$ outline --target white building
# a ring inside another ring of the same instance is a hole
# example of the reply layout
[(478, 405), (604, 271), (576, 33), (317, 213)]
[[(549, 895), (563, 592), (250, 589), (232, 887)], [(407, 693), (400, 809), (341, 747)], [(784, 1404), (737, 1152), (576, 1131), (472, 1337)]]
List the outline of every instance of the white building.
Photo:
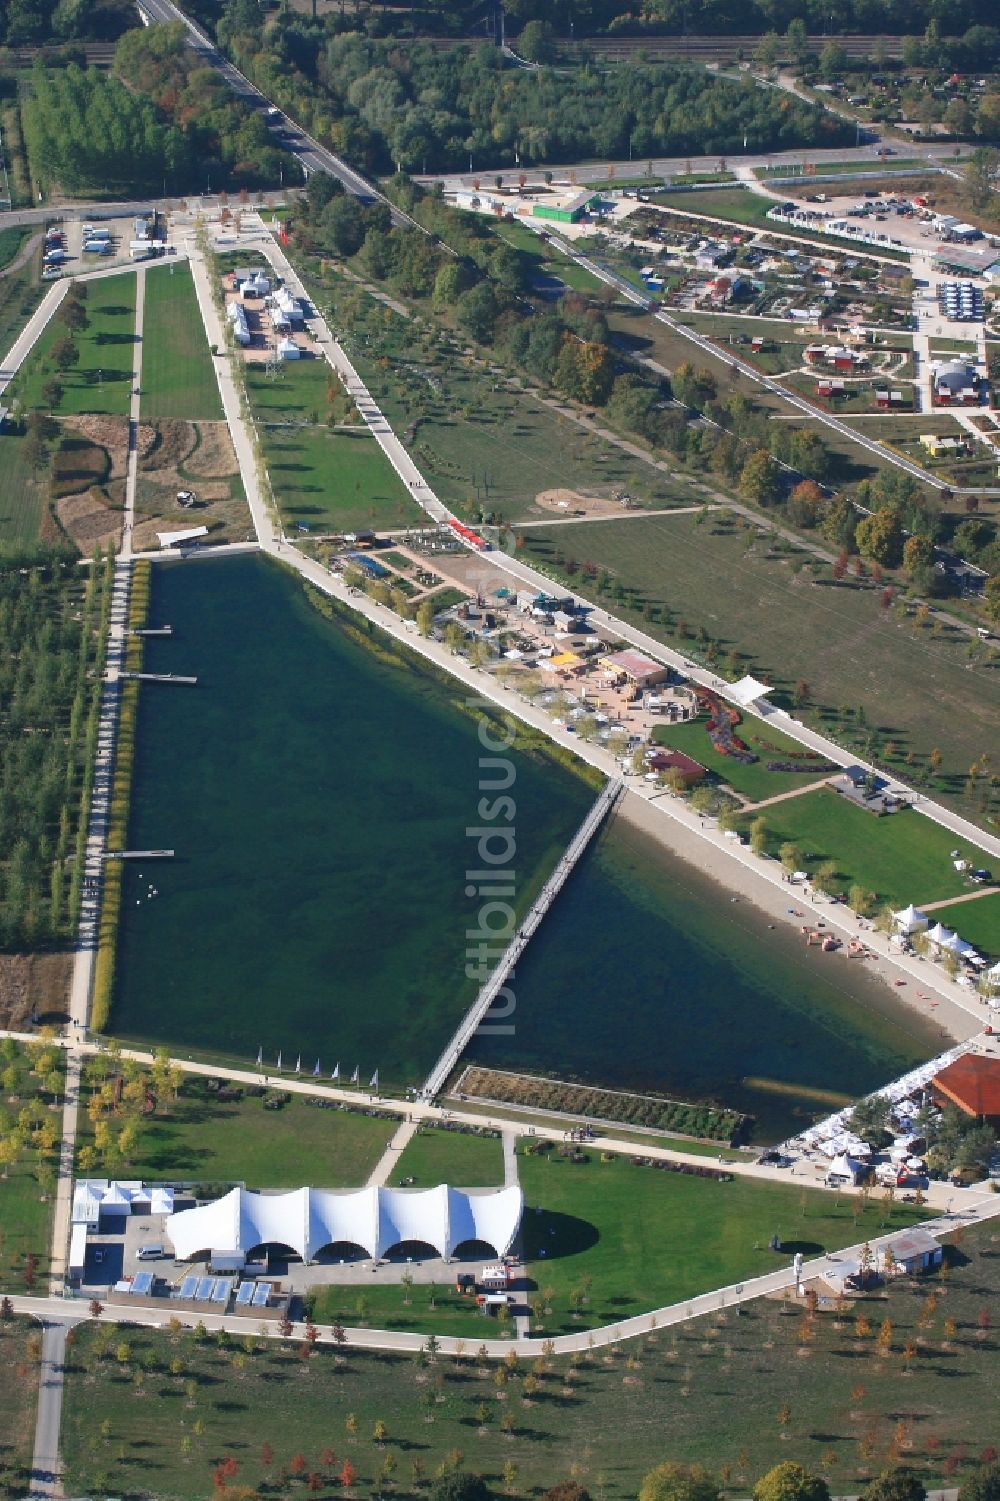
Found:
[(516, 1187), (476, 1192), (441, 1185), (433, 1189), (415, 1190), (370, 1187), (339, 1192), (306, 1187), (283, 1193), (260, 1193), (237, 1187), (215, 1202), (171, 1215), (164, 1227), (179, 1261), (219, 1253), (247, 1253), (261, 1246), (277, 1245), (289, 1248), (308, 1264), (323, 1250), (334, 1245), (352, 1245), (376, 1260), (400, 1244), (416, 1242), (428, 1245), (445, 1258), (466, 1242), (483, 1242), (501, 1256), (507, 1252), (521, 1223), (523, 1193)]
[(245, 300), (249, 298), (260, 299), (266, 298), (270, 294), (271, 288), (270, 282), (263, 272), (258, 271), (250, 276), (242, 284), (240, 290), (240, 296)]
[(283, 361), (301, 359), (302, 351), (292, 338), (286, 336), (278, 341), (276, 353), (279, 359)]

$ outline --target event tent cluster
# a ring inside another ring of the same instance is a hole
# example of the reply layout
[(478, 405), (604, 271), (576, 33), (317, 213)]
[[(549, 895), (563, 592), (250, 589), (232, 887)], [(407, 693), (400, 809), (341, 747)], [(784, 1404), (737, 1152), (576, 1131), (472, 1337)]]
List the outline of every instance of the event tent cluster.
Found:
[(417, 1242), (429, 1245), (445, 1258), (466, 1242), (482, 1242), (499, 1255), (507, 1253), (516, 1234), (523, 1210), (523, 1195), (518, 1187), (476, 1192), (441, 1185), (432, 1189), (414, 1190), (374, 1187), (345, 1191), (330, 1191), (305, 1187), (288, 1192), (262, 1193), (237, 1187), (215, 1202), (170, 1215), (165, 1227), (179, 1261), (207, 1253), (246, 1253), (263, 1245), (286, 1246), (308, 1263), (330, 1245), (348, 1244), (360, 1247), (375, 1260), (400, 1244)]

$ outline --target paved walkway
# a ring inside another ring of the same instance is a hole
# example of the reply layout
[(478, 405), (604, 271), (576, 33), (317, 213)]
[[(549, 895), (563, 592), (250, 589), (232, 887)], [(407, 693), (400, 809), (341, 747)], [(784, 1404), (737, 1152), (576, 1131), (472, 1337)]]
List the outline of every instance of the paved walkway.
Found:
[(928, 903), (915, 902), (914, 905), (921, 911), (926, 913), (960, 904), (977, 900), (1000, 892), (1000, 887), (991, 885), (983, 887), (975, 891), (947, 899)]
[(43, 1317), (41, 1358), (39, 1372), (39, 1390), (33, 1455), (28, 1495), (32, 1498), (56, 1498), (62, 1496), (62, 1465), (60, 1451), (60, 1434), (64, 1386), (66, 1335), (68, 1327), (86, 1316), (82, 1305), (77, 1318), (72, 1318), (72, 1312), (63, 1305), (59, 1318)]
[(68, 292), (70, 284), (68, 280), (61, 280), (51, 285), (39, 305), (4, 358), (0, 367), (0, 396), (4, 393), (12, 380), (19, 370)]
[(744, 802), (744, 810), (753, 812), (815, 791), (829, 784), (829, 774), (819, 779), (790, 789), (757, 802)]
[(396, 1170), (402, 1153), (419, 1129), (421, 1122), (419, 1118), (408, 1117), (400, 1122), (381, 1157), (373, 1169), (367, 1181), (367, 1186), (385, 1187)]
[(28, 238), (15, 258), (0, 270), (0, 280), (17, 272), (28, 261), (43, 238), (42, 232), (38, 232)]

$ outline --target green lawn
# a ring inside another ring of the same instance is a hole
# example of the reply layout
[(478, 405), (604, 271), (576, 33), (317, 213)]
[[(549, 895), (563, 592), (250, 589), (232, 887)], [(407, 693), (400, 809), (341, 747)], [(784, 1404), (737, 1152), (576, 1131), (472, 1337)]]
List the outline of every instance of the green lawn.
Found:
[[(692, 757), (717, 777), (756, 802), (817, 780), (826, 773), (814, 769), (823, 764), (818, 756), (803, 756), (803, 747), (778, 731), (748, 715), (738, 724), (735, 733), (759, 759), (752, 764), (744, 764), (718, 752), (710, 741), (707, 728), (708, 720), (704, 717), (692, 722), (658, 725), (652, 734), (655, 743), (672, 747)], [(767, 770), (767, 761), (786, 761), (791, 753), (797, 753), (795, 759), (801, 762), (803, 770), (791, 772)]]
[[(76, 336), (80, 362), (64, 376), (59, 377), (64, 387), (62, 399), (52, 411), (59, 416), (86, 412), (127, 416), (134, 377), (134, 348), (135, 276), (131, 272), (87, 282), (86, 312), (90, 325)], [(49, 357), (53, 345), (67, 332), (57, 315), (51, 319), (14, 384), (18, 395), (26, 407), (50, 410), (42, 395), (42, 385), (56, 372)]]
[(822, 789), (762, 809), (772, 854), (786, 841), (796, 842), (803, 854), (805, 867), (811, 871), (828, 859), (836, 863), (843, 891), (855, 883), (874, 893), (879, 903), (891, 903), (894, 907), (942, 900), (965, 893), (971, 887), (952, 866), (951, 851), (957, 849), (965, 859), (978, 866), (988, 859), (984, 852), (913, 810), (880, 818), (860, 808), (830, 789)]
[(288, 532), (305, 525), (309, 530), (326, 531), (353, 530), (362, 527), (400, 527), (425, 520), (425, 514), (411, 498), (375, 440), (369, 433), (332, 432), (323, 427), (271, 427), (262, 430), (264, 449), (272, 485)]
[[(697, 659), (705, 657), (699, 633), (716, 642), (724, 670), (748, 671), (772, 684), (775, 701), (791, 708), (797, 682), (809, 686), (809, 707), (794, 712), (842, 744), (867, 756), (884, 754), (895, 770), (915, 778), (930, 792), (956, 801), (965, 813), (979, 817), (979, 806), (963, 796), (968, 767), (994, 743), (1000, 711), (1000, 672), (987, 663), (969, 667), (967, 634), (942, 622), (922, 630), (881, 610), (879, 588), (833, 583), (830, 567), (746, 524), (724, 513), (711, 513), (700, 523), (695, 515), (603, 521), (576, 528), (526, 529), (524, 558), (596, 598), (596, 583), (586, 587), (565, 573), (565, 563), (592, 560), (610, 570), (612, 584), (637, 591), (634, 608), (611, 592), (597, 601), (654, 636)], [(943, 754), (939, 772), (928, 761), (935, 747)], [(687, 622), (687, 637), (679, 637), (680, 621)]]
[[(137, 1150), (127, 1165), (129, 1177), (226, 1183), (238, 1180), (253, 1188), (295, 1188), (307, 1183), (321, 1188), (363, 1186), (395, 1129), (396, 1122), (338, 1109), (326, 1110), (309, 1106), (297, 1095), (279, 1111), (264, 1110), (261, 1098), (246, 1096), (238, 1102), (218, 1102), (200, 1077), (186, 1076), (178, 1099), (167, 1115), (148, 1118), (141, 1127)], [(80, 1129), (79, 1146), (86, 1145), (92, 1139), (88, 1122)]]
[(504, 1180), (501, 1139), (438, 1129), (422, 1127), (403, 1151), (389, 1182), (399, 1184), (407, 1177), (412, 1177), (418, 1187), (431, 1187), (444, 1182), (455, 1187), (477, 1187), (500, 1186)]
[(27, 239), (39, 232), (37, 227), (30, 226), (14, 226), (0, 230), (0, 269), (7, 267), (17, 256)]
[(0, 1322), (0, 1494), (7, 1498), (28, 1494), (30, 1465), (33, 1446), (38, 1383), (38, 1366), (32, 1355), (39, 1336), (38, 1327), (27, 1318)]
[(767, 214), (777, 201), (744, 189), (719, 187), (694, 190), (683, 195), (667, 193), (654, 195), (654, 200), (681, 212), (706, 215), (742, 224), (758, 226), (780, 235), (789, 235), (829, 248), (851, 246), (852, 253), (864, 257), (868, 254), (896, 260), (909, 259), (904, 252), (888, 246), (869, 247), (838, 236), (811, 234), (806, 227), (793, 226), (768, 219)]
[[(623, 1156), (602, 1163), (591, 1150), (584, 1164), (574, 1163), (552, 1151), (518, 1158), (526, 1205), (522, 1233), (529, 1277), (551, 1311), (533, 1320), (533, 1331), (552, 1334), (614, 1322), (785, 1266), (796, 1248), (809, 1257), (882, 1233), (885, 1207), (875, 1200), (855, 1219), (860, 1202), (803, 1186), (742, 1179), (725, 1182), (635, 1166)], [(892, 1208), (888, 1227), (906, 1225), (924, 1216), (899, 1203)], [(589, 1292), (586, 1304), (575, 1315), (569, 1298), (577, 1288)], [(778, 1256), (767, 1248), (772, 1235), (779, 1234), (786, 1252)]]
[(38, 539), (48, 500), (47, 475), (30, 468), (23, 460), (24, 438), (6, 430), (0, 437), (0, 542), (13, 547), (32, 546)]
[[(952, 1256), (948, 1278), (898, 1279), (889, 1291), (872, 1293), (843, 1318), (827, 1302), (810, 1323), (795, 1303), (768, 1299), (645, 1335), (614, 1350), (515, 1365), (498, 1400), (494, 1366), (442, 1357), (422, 1371), (410, 1357), (346, 1348), (344, 1359), (323, 1348), (304, 1361), (293, 1346), (252, 1342), (250, 1352), (164, 1331), (131, 1329), (122, 1361), (113, 1352), (119, 1339), (104, 1325), (82, 1327), (68, 1367), (63, 1433), (68, 1495), (146, 1494), (196, 1501), (211, 1493), (213, 1467), (230, 1454), (240, 1464), (236, 1483), (294, 1495), (288, 1467), (300, 1452), (327, 1499), (342, 1489), (331, 1482), (347, 1456), (357, 1470), (357, 1495), (376, 1494), (376, 1472), (388, 1453), (396, 1460), (396, 1493), (417, 1496), (450, 1450), (460, 1450), (466, 1470), (484, 1473), (492, 1491), (526, 1499), (572, 1474), (601, 1501), (633, 1501), (645, 1472), (665, 1458), (729, 1468), (728, 1494), (747, 1497), (758, 1477), (780, 1460), (793, 1460), (826, 1477), (834, 1494), (853, 1494), (892, 1460), (888, 1452), (902, 1422), (905, 1459), (930, 1489), (958, 1485), (986, 1445), (1000, 1446), (995, 1392), (1000, 1376), (1000, 1342), (977, 1324), (980, 1308), (994, 1309), (1000, 1291), (1000, 1240), (991, 1224), (968, 1231)], [(892, 1324), (892, 1352), (880, 1359), (871, 1338), (857, 1339), (853, 1314)], [(374, 1423), (386, 1423), (385, 1448), (373, 1442)], [(509, 1486), (500, 1479), (507, 1460), (516, 1467)], [(871, 1454), (859, 1455), (859, 1438), (871, 1435)], [(264, 1443), (274, 1450), (270, 1469), (261, 1464)], [(141, 1365), (150, 1370), (142, 1387), (134, 1379)], [(509, 1436), (501, 1427), (502, 1413), (514, 1419)], [(320, 1463), (325, 1448), (335, 1451), (336, 1462)], [(537, 1390), (523, 1390), (530, 1373)]]
[[(1000, 958), (1000, 892), (973, 901), (933, 911), (932, 918), (957, 931), (964, 940), (972, 944), (985, 956), (994, 959)], [(987, 869), (990, 863), (987, 859)]]
[(522, 223), (506, 221), (496, 227), (494, 231), (498, 237), (531, 257), (536, 274), (556, 277), (572, 290), (583, 292), (599, 291), (603, 285), (600, 279), (539, 238), (538, 234)]
[(273, 376), (266, 374), (262, 366), (253, 363), (246, 367), (246, 383), (252, 406), (259, 419), (266, 422), (289, 422), (319, 421), (325, 412), (331, 370), (324, 359), (304, 359), (279, 363)]
[[(314, 1290), (311, 1304), (317, 1324), (340, 1324), (349, 1330), (356, 1327), (378, 1328), (430, 1334), (444, 1334), (473, 1341), (498, 1335), (498, 1325), (478, 1310), (472, 1297), (456, 1292), (454, 1282), (435, 1284), (417, 1282), (408, 1290), (400, 1284), (370, 1286), (365, 1284), (325, 1285)], [(469, 1264), (473, 1272), (481, 1267), (482, 1262)], [(512, 1325), (508, 1322), (504, 1327), (511, 1333)]]
[(147, 420), (174, 418), (194, 420), (220, 420), (223, 414), (213, 363), (207, 343), (189, 265), (181, 263), (146, 271), (145, 277), (141, 416)]
[[(36, 1290), (44, 1290), (49, 1261), (55, 1148), (45, 1153), (33, 1144), (33, 1129), (27, 1146), (23, 1147), (15, 1160), (0, 1173), (0, 1292), (25, 1292), (32, 1282)], [(0, 1119), (5, 1134), (25, 1108), (33, 1111), (36, 1122), (43, 1122), (55, 1132), (56, 1142), (61, 1131), (61, 1103), (42, 1088), (42, 1080), (35, 1074), (24, 1048), (8, 1040), (3, 1044), (0, 1070), (3, 1074), (3, 1093), (0, 1099)], [(26, 1258), (34, 1257), (36, 1277), (25, 1276)], [(58, 1049), (51, 1054), (61, 1076), (63, 1059)]]

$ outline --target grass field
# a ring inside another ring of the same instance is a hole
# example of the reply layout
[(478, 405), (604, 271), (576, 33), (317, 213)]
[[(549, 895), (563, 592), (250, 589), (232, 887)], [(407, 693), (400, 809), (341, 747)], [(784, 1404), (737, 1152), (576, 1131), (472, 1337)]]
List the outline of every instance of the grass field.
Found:
[(359, 372), (391, 424), (407, 444), (435, 492), (459, 510), (477, 499), (508, 521), (546, 514), (534, 502), (538, 492), (562, 486), (601, 496), (625, 487), (642, 503), (661, 505), (688, 498), (682, 483), (627, 454), (527, 395), (522, 395), (464, 352), (464, 343), (418, 319), (392, 315), (354, 283), (313, 261), (302, 268)]
[(0, 230), (0, 269), (6, 268), (16, 257), (27, 239), (39, 232), (34, 226), (14, 226)]
[(500, 1186), (503, 1181), (502, 1147), (499, 1138), (484, 1137), (423, 1127), (404, 1149), (389, 1182), (399, 1185), (405, 1177), (412, 1177), (418, 1187), (431, 1187), (444, 1182), (455, 1187), (477, 1187)]
[[(213, 1466), (230, 1454), (239, 1462), (237, 1483), (291, 1493), (292, 1457), (301, 1453), (324, 1499), (342, 1491), (332, 1480), (347, 1456), (357, 1471), (358, 1495), (375, 1494), (377, 1471), (388, 1453), (397, 1461), (394, 1490), (405, 1497), (419, 1496), (449, 1451), (460, 1450), (466, 1470), (482, 1472), (493, 1490), (527, 1498), (571, 1474), (603, 1501), (633, 1501), (644, 1473), (666, 1458), (706, 1463), (717, 1475), (725, 1465), (729, 1495), (746, 1496), (760, 1474), (781, 1459), (797, 1461), (828, 1478), (832, 1492), (854, 1494), (889, 1463), (893, 1440), (903, 1442), (903, 1456), (929, 1487), (957, 1486), (987, 1444), (1000, 1445), (995, 1392), (1000, 1373), (1000, 1342), (977, 1318), (1000, 1294), (1000, 1241), (990, 1225), (968, 1232), (951, 1254), (948, 1278), (900, 1279), (841, 1316), (827, 1302), (810, 1321), (795, 1304), (766, 1299), (630, 1342), (619, 1350), (517, 1365), (498, 1394), (493, 1366), (473, 1361), (474, 1339), (464, 1360), (438, 1358), (422, 1371), (409, 1357), (347, 1349), (343, 1358), (321, 1348), (307, 1361), (291, 1346), (219, 1347), (214, 1341), (150, 1330), (128, 1330), (126, 1359), (98, 1351), (117, 1342), (112, 1331), (90, 1325), (81, 1330), (68, 1373), (63, 1439), (68, 1494), (132, 1494), (139, 1490), (182, 1501), (196, 1501), (210, 1493)], [(853, 1314), (864, 1314), (875, 1327), (890, 1319), (892, 1352), (880, 1358), (872, 1338), (857, 1339)], [(379, 1418), (388, 1427), (383, 1449), (371, 1437)], [(507, 1460), (516, 1468), (506, 1485), (500, 1475)], [(148, 1363), (149, 1374), (140, 1388), (134, 1372)], [(265, 1442), (274, 1450), (270, 1466), (261, 1462)], [(509, 1435), (500, 1425), (507, 1412), (513, 1420)]]
[(802, 760), (802, 771), (768, 771), (767, 762), (786, 760), (791, 752), (802, 754), (803, 747), (769, 725), (752, 718), (744, 718), (735, 731), (759, 760), (750, 764), (744, 764), (716, 751), (709, 738), (706, 717), (680, 724), (664, 724), (654, 729), (653, 738), (656, 743), (672, 747), (692, 757), (718, 778), (755, 801), (776, 795), (819, 779), (824, 773), (814, 769), (821, 764), (818, 757)]
[(331, 371), (324, 360), (281, 361), (274, 376), (268, 376), (260, 365), (252, 364), (246, 366), (246, 384), (253, 408), (259, 419), (266, 422), (285, 422), (320, 421), (327, 404), (326, 393)]
[[(60, 379), (64, 388), (60, 403), (51, 409), (56, 416), (87, 412), (116, 415), (128, 414), (133, 380), (135, 287), (135, 274), (123, 274), (88, 282), (85, 307), (90, 326), (75, 337), (80, 362)], [(42, 385), (55, 373), (49, 355), (53, 346), (66, 332), (57, 315), (50, 321), (15, 382), (16, 392), (26, 407), (50, 410), (42, 395)]]
[(1000, 958), (1000, 892), (976, 900), (937, 910), (932, 914), (933, 920), (957, 931), (964, 940), (972, 944), (986, 957), (994, 959)]
[(424, 520), (424, 514), (413, 501), (374, 438), (366, 433), (331, 432), (326, 428), (301, 427), (293, 428), (269, 427), (261, 431), (270, 478), (289, 532), (299, 526), (318, 531), (352, 530), (361, 527), (400, 527)]
[(555, 277), (572, 290), (584, 292), (599, 291), (603, 284), (599, 279), (539, 238), (538, 234), (517, 221), (506, 221), (495, 227), (495, 235), (531, 257), (535, 275)]
[[(5, 1167), (0, 1178), (0, 1292), (25, 1292), (33, 1281), (37, 1290), (43, 1287), (49, 1263), (49, 1244), (54, 1178), (52, 1152), (46, 1156), (30, 1144), (22, 1148), (13, 1163)], [(9, 1041), (3, 1047), (0, 1069), (3, 1073), (3, 1096), (0, 1113), (5, 1129), (15, 1123), (22, 1109), (38, 1110), (38, 1117), (54, 1128), (57, 1141), (62, 1115), (52, 1096), (42, 1090), (42, 1082), (31, 1067), (23, 1048)], [(34, 1257), (36, 1277), (25, 1276), (27, 1257)], [(61, 1075), (61, 1057), (56, 1062)], [(48, 1173), (50, 1181), (42, 1181)]]
[(0, 543), (13, 547), (28, 546), (37, 541), (45, 514), (48, 495), (47, 474), (32, 469), (23, 459), (24, 439), (19, 435), (8, 433), (3, 438), (4, 463), (0, 466)]
[(142, 419), (184, 418), (192, 420), (221, 420), (223, 414), (212, 359), (208, 346), (188, 264), (174, 264), (146, 272), (144, 319), (141, 411)]
[[(833, 586), (828, 566), (815, 575), (805, 557), (776, 550), (771, 537), (711, 519), (701, 525), (693, 515), (589, 523), (586, 527), (527, 531), (524, 558), (558, 572), (553, 554), (573, 550), (578, 564), (590, 557), (605, 565), (618, 581), (639, 591), (638, 610), (614, 602), (610, 607), (654, 636), (697, 654), (696, 632), (703, 628), (725, 654), (732, 649), (742, 655), (741, 668), (772, 682), (777, 699), (789, 702), (797, 681), (808, 684), (811, 704), (801, 715), (845, 744), (872, 751), (884, 749), (901, 772), (926, 771), (928, 788), (942, 795), (961, 798), (968, 767), (993, 743), (1000, 706), (1000, 673), (990, 664), (969, 668), (967, 635), (944, 625), (923, 630), (884, 614), (878, 590)], [(691, 643), (679, 641), (663, 624), (643, 618), (645, 606), (667, 608), (690, 627)], [(942, 751), (942, 770), (932, 776), (925, 761), (935, 747)], [(858, 707), (864, 710), (864, 723), (855, 723)], [(903, 759), (913, 753), (913, 768)]]
[[(395, 1129), (395, 1121), (369, 1117), (360, 1113), (312, 1108), (295, 1094), (281, 1111), (264, 1111), (260, 1097), (246, 1097), (236, 1102), (218, 1102), (200, 1077), (187, 1076), (168, 1114), (148, 1118), (142, 1125), (135, 1155), (127, 1164), (129, 1176), (223, 1183), (241, 1181), (254, 1188), (295, 1188), (307, 1181), (316, 1187), (362, 1187)], [(79, 1146), (90, 1143), (92, 1136), (89, 1121), (80, 1127)]]
[(27, 1494), (34, 1433), (38, 1383), (38, 1365), (33, 1357), (35, 1344), (39, 1337), (37, 1326), (26, 1318), (0, 1322), (0, 1495), (12, 1497)]
[(778, 803), (763, 810), (770, 852), (777, 853), (781, 843), (791, 840), (801, 848), (806, 868), (813, 870), (825, 860), (835, 861), (844, 891), (855, 882), (874, 894), (880, 903), (889, 902), (895, 907), (944, 900), (972, 889), (952, 865), (951, 852), (956, 849), (975, 866), (987, 859), (983, 851), (958, 838), (954, 833), (911, 810), (880, 818), (857, 807), (829, 788)]
[[(858, 1201), (792, 1185), (739, 1179), (723, 1182), (635, 1166), (622, 1157), (576, 1164), (552, 1151), (518, 1158), (526, 1205), (522, 1233), (529, 1276), (551, 1312), (533, 1320), (533, 1329), (551, 1334), (607, 1324), (775, 1269), (799, 1248), (808, 1257), (878, 1234), (889, 1211), (879, 1202), (871, 1202), (855, 1220)], [(892, 1206), (888, 1228), (915, 1222), (921, 1213), (901, 1204)], [(572, 1310), (571, 1294), (586, 1287), (589, 1296), (577, 1313)], [(771, 1237), (777, 1233), (783, 1242), (785, 1259), (768, 1250)]]
[[(408, 1290), (398, 1283), (369, 1285), (356, 1282), (345, 1285), (324, 1285), (314, 1290), (311, 1303), (314, 1319), (319, 1324), (339, 1324), (349, 1330), (358, 1327), (377, 1328), (427, 1334), (446, 1334), (472, 1342), (498, 1335), (496, 1322), (479, 1312), (472, 1297), (457, 1292), (453, 1281), (437, 1283), (417, 1282)], [(471, 1263), (469, 1269), (476, 1270), (482, 1263)], [(506, 1329), (511, 1333), (512, 1325), (508, 1322)]]

